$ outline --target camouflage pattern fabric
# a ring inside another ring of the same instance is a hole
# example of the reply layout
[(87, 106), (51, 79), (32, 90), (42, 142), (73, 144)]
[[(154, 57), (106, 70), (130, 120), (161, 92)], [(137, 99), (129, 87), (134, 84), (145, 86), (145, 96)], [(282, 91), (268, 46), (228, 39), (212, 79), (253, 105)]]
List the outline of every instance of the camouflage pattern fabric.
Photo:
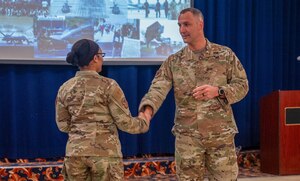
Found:
[(111, 180), (115, 181), (119, 181), (123, 180), (124, 172), (123, 170), (124, 168), (121, 158), (116, 158), (94, 157), (65, 157), (64, 162), (63, 170), (62, 172), (64, 176), (64, 180), (77, 181), (107, 181)]
[[(242, 65), (237, 57), (231, 49), (227, 47), (212, 43), (208, 41), (204, 50), (192, 52), (187, 46), (176, 53), (170, 56), (163, 63), (157, 72), (148, 92), (143, 98), (138, 109), (142, 111), (144, 106), (148, 105), (152, 107), (155, 114), (165, 99), (169, 91), (173, 86), (176, 106), (174, 125), (172, 131), (175, 136), (184, 135), (200, 139), (213, 137), (223, 135), (236, 134), (238, 131), (235, 121), (231, 105), (239, 101), (245, 97), (248, 91), (248, 82), (246, 73)], [(216, 97), (212, 99), (204, 100), (196, 100), (192, 95), (192, 90), (197, 87), (206, 84), (221, 87), (225, 92), (225, 98)]]
[[(78, 71), (75, 76), (63, 84), (59, 89), (56, 100), (56, 122), (60, 131), (68, 133), (68, 139), (66, 147), (66, 156), (71, 157), (97, 157), (118, 158), (122, 158), (121, 147), (118, 133), (118, 129), (132, 134), (143, 133), (149, 130), (149, 123), (145, 120), (136, 117), (132, 117), (129, 109), (128, 104), (123, 92), (119, 86), (114, 80), (104, 77), (93, 71)], [(65, 166), (72, 168), (71, 161)], [(82, 167), (82, 172), (85, 172), (86, 169)]]
[[(239, 101), (244, 98), (248, 91), (248, 80), (244, 68), (236, 56), (229, 48), (219, 45), (207, 41), (206, 50), (198, 54), (193, 52), (187, 47), (184, 48), (175, 54), (170, 56), (161, 66), (157, 72), (148, 92), (143, 98), (139, 107), (141, 112), (146, 104), (152, 107), (155, 114), (161, 105), (169, 91), (173, 85), (176, 106), (175, 117), (175, 124), (172, 130), (176, 136), (179, 133), (201, 138), (211, 135), (218, 135), (223, 132), (230, 133), (238, 133), (232, 110), (231, 104)], [(197, 86), (206, 84), (222, 87), (225, 91), (226, 99), (221, 99), (217, 97), (213, 99), (198, 101), (192, 95), (192, 90)]]
[(210, 181), (233, 181), (237, 179), (238, 173), (237, 154), (236, 156), (234, 141), (234, 137), (233, 133), (228, 135), (225, 135), (206, 138), (201, 139), (183, 135), (177, 135), (175, 143), (176, 147), (175, 154), (176, 168), (177, 180), (188, 181), (203, 181), (204, 179), (206, 169), (210, 172), (206, 175)]

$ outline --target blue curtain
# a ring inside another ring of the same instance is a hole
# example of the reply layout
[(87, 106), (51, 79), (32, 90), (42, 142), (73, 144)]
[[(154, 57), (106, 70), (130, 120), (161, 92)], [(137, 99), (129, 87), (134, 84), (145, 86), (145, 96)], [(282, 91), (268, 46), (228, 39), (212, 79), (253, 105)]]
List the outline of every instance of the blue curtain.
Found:
[[(275, 90), (300, 90), (300, 62), (295, 59), (300, 55), (300, 34), (300, 13), (298, 9), (300, 5), (300, 0), (280, 0), (276, 1), (268, 0), (263, 1), (259, 0), (194, 0), (194, 6), (202, 10), (205, 18), (205, 34), (210, 41), (228, 46), (237, 54), (246, 69), (251, 89), (245, 99), (234, 105), (235, 116), (240, 133), (236, 136), (236, 145), (241, 146), (245, 149), (250, 148), (259, 148), (259, 99)], [(64, 156), (67, 135), (58, 131), (55, 122), (54, 104), (57, 91), (60, 85), (75, 74), (77, 68), (63, 65), (32, 65), (0, 64), (0, 158), (31, 158), (44, 157), (48, 158)], [(174, 150), (174, 138), (171, 132), (175, 108), (172, 90), (163, 105), (152, 121), (150, 131), (140, 135), (131, 135), (120, 131), (120, 137), (122, 144), (122, 150), (125, 156), (130, 156), (142, 154), (172, 154)], [(136, 115), (139, 102), (148, 89), (159, 65), (105, 65), (103, 69), (102, 75), (115, 79), (121, 86), (127, 98), (132, 114)]]

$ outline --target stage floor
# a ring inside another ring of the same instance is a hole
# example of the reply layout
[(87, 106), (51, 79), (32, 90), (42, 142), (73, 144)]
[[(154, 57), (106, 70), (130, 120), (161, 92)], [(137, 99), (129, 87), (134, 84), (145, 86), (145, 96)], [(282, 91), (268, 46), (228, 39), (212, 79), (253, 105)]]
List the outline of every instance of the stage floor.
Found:
[[(276, 175), (254, 172), (250, 175), (245, 174), (245, 173), (243, 172), (247, 170), (241, 170), (238, 179), (238, 181), (300, 181), (300, 175), (297, 175), (281, 176)], [(176, 181), (176, 179), (175, 174), (161, 175), (157, 174), (157, 175), (150, 176), (146, 176), (133, 178), (126, 179), (126, 180), (131, 181), (153, 181), (157, 180), (162, 181)], [(208, 181), (208, 179), (205, 179), (205, 181)], [(249, 173), (248, 170), (247, 173)]]
[[(30, 180), (51, 180), (62, 181), (63, 177), (61, 173), (63, 162), (63, 158), (59, 158), (45, 159), (41, 158), (33, 159), (22, 159), (12, 160), (5, 158), (0, 158), (0, 180), (6, 180), (10, 179), (17, 180), (23, 179)], [(124, 159), (124, 168), (125, 180), (139, 181), (154, 180), (176, 181), (175, 173), (176, 173), (174, 157), (170, 156), (151, 156), (147, 155), (140, 158), (128, 158)], [(249, 151), (242, 151), (238, 153), (239, 175), (237, 180), (246, 181), (300, 181), (300, 175), (280, 176), (260, 172), (260, 163), (259, 150), (251, 150)]]
[[(239, 178), (238, 177), (238, 181), (300, 181), (300, 175), (286, 176), (277, 176), (273, 175), (271, 176), (257, 177)], [(126, 180), (130, 181), (143, 181), (154, 180), (171, 181), (176, 181), (176, 179), (174, 175), (172, 175), (162, 177), (154, 178), (156, 177), (148, 178), (142, 178), (144, 177), (128, 179)], [(208, 181), (208, 179), (205, 179), (205, 181)]]
[(243, 178), (237, 179), (240, 181), (300, 181), (300, 175), (294, 175), (290, 176), (280, 176), (258, 177)]

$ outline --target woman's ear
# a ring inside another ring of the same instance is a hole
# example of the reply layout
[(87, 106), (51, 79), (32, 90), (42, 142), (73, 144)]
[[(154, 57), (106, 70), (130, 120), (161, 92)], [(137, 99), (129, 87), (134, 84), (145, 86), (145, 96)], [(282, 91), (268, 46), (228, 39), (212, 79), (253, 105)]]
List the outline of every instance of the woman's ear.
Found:
[(96, 54), (90, 62), (90, 65), (97, 63), (98, 59), (97, 61), (97, 56)]
[(99, 60), (98, 55), (94, 55), (93, 60), (93, 62), (97, 62)]

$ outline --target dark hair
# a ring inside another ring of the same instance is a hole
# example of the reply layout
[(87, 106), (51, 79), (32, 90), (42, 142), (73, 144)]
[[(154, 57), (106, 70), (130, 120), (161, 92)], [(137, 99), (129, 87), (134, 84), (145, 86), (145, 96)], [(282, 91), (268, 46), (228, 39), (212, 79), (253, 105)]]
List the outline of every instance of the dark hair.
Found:
[(99, 49), (99, 45), (95, 42), (91, 40), (87, 39), (81, 39), (74, 43), (74, 44), (72, 47), (71, 52), (68, 53), (66, 59), (67, 62), (75, 66), (83, 67), (84, 66), (88, 65), (95, 55), (98, 53)]
[(180, 11), (180, 15), (185, 13), (190, 12), (195, 16), (197, 16), (203, 20), (204, 22), (204, 17), (201, 11), (198, 9), (192, 7), (190, 8), (186, 8)]

